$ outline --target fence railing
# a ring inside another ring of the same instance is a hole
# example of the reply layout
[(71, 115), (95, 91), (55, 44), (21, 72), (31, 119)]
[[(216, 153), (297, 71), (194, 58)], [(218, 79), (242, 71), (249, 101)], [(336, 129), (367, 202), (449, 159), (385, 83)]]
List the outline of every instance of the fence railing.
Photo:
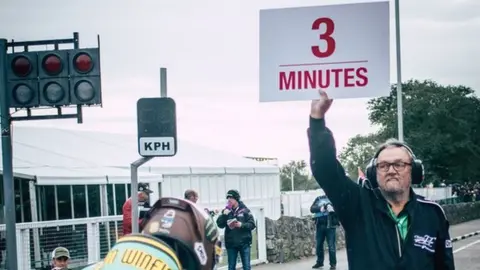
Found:
[[(71, 254), (71, 259), (69, 268), (73, 269), (97, 262), (104, 258), (115, 243), (119, 237), (123, 236), (122, 229), (122, 216), (104, 216), (100, 217), (51, 221), (20, 223), (16, 224), (17, 254), (19, 270), (43, 269), (51, 263), (51, 253), (56, 247), (61, 246), (68, 248)], [(252, 264), (258, 264), (266, 262), (267, 255), (266, 250), (265, 217), (263, 207), (250, 207), (258, 226), (254, 232), (254, 241), (252, 244)], [(5, 224), (0, 225), (0, 233), (5, 235)], [(5, 269), (5, 262), (1, 262), (0, 269)], [(226, 252), (224, 252), (224, 261), (223, 266), (227, 260), (226, 257)], [(223, 238), (223, 230), (221, 230), (221, 238)]]
[[(320, 196), (325, 194), (321, 188), (316, 190), (302, 191), (289, 191), (281, 193), (282, 213), (286, 216), (301, 217), (310, 215), (310, 207), (316, 197)], [(419, 195), (426, 197), (428, 199), (436, 201), (444, 200), (452, 197), (452, 187), (441, 187), (437, 188), (414, 188), (415, 192)]]

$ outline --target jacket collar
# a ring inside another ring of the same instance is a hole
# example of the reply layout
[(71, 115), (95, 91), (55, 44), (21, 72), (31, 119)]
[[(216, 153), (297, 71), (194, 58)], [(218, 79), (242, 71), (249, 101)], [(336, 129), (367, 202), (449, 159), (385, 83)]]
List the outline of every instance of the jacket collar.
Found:
[[(376, 200), (375, 201), (375, 205), (377, 209), (386, 214), (389, 214), (388, 203), (383, 196), (378, 188), (377, 188), (372, 191), (375, 193)], [(404, 208), (401, 212), (401, 214), (406, 213), (410, 216), (413, 215), (413, 212), (417, 203), (417, 201), (418, 195), (414, 192), (413, 188), (410, 187), (410, 193), (409, 200), (406, 204)]]

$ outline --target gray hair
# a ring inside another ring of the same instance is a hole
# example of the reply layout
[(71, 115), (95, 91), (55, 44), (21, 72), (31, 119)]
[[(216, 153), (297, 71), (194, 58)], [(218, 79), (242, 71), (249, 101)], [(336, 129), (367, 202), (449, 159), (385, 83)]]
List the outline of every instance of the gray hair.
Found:
[(387, 148), (392, 147), (404, 148), (412, 159), (414, 159), (415, 156), (409, 146), (399, 140), (395, 138), (390, 138), (388, 139), (378, 147), (377, 154), (376, 156), (378, 157), (378, 156), (383, 150)]

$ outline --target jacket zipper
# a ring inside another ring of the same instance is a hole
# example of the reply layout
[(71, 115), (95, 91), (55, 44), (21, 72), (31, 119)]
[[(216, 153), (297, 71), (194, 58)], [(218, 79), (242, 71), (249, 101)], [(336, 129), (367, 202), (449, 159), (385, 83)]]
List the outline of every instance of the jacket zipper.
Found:
[(403, 257), (402, 256), (402, 252), (401, 243), (399, 231), (398, 226), (397, 228), (396, 224), (394, 225), (395, 227), (397, 238), (398, 247), (399, 253), (399, 258)]

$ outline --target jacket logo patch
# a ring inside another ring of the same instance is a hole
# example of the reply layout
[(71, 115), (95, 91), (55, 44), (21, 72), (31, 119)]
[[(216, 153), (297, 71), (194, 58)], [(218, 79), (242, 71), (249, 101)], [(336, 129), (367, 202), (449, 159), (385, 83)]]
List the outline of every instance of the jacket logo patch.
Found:
[(452, 248), (453, 247), (452, 242), (451, 240), (446, 240), (445, 243), (445, 248)]
[(436, 237), (434, 237), (427, 235), (422, 236), (418, 235), (414, 235), (414, 246), (421, 248), (433, 253), (435, 252), (435, 250), (434, 246), (436, 241)]

